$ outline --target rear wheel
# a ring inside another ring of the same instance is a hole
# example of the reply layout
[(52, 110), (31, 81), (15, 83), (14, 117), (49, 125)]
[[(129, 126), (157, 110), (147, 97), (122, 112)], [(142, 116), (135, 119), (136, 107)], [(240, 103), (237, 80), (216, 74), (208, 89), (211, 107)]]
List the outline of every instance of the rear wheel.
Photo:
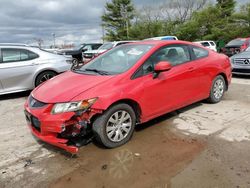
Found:
[(36, 87), (42, 83), (48, 80), (57, 75), (58, 74), (52, 71), (45, 71), (41, 73), (37, 76), (35, 83), (35, 85)]
[(213, 80), (212, 86), (210, 91), (210, 95), (208, 99), (208, 102), (212, 103), (216, 103), (220, 102), (225, 92), (226, 88), (225, 80), (223, 76), (219, 75)]
[(136, 121), (136, 118), (135, 113), (131, 106), (130, 106), (126, 104), (118, 104), (113, 106), (106, 111), (93, 122), (93, 131), (95, 135), (96, 140), (108, 148), (114, 148), (122, 145), (128, 142), (131, 138), (133, 134)]

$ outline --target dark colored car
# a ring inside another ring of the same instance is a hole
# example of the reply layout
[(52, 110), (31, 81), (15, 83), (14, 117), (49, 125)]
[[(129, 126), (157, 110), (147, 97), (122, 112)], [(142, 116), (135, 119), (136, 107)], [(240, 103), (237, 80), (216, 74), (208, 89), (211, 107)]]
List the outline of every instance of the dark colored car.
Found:
[(250, 38), (238, 38), (236, 39), (235, 39), (231, 41), (227, 44), (223, 50), (223, 53), (230, 57), (243, 51), (249, 47), (250, 43)]
[(100, 43), (89, 43), (87, 44), (82, 44), (78, 46), (77, 45), (74, 49), (68, 50), (64, 50), (60, 52), (60, 54), (67, 55), (71, 55), (73, 59), (73, 63), (75, 61), (78, 61), (75, 63), (82, 62), (82, 53), (86, 51), (93, 50), (95, 50), (99, 48), (102, 44)]

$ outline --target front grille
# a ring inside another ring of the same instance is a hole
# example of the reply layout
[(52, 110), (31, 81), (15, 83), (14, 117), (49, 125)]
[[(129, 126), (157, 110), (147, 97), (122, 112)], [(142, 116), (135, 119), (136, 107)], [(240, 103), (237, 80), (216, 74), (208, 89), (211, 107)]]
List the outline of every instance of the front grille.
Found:
[(34, 98), (30, 95), (29, 98), (29, 106), (32, 108), (41, 108), (47, 105), (48, 104), (39, 101)]
[(246, 58), (236, 58), (235, 57), (234, 62), (236, 65), (246, 66), (250, 66), (250, 59)]
[(235, 68), (231, 71), (233, 72), (244, 73), (250, 73), (250, 69), (244, 69)]

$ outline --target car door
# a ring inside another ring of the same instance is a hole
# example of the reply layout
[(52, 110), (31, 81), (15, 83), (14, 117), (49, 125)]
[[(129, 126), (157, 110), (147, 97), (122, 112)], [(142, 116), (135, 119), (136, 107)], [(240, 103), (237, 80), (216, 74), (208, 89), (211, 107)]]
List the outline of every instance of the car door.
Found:
[[(143, 84), (143, 94), (140, 98), (140, 102), (143, 106), (144, 111), (144, 115), (149, 119), (153, 118), (165, 113), (187, 105), (191, 103), (197, 99), (197, 88), (199, 88), (199, 74), (195, 74), (195, 65), (192, 61), (189, 46), (185, 45), (181, 45), (169, 45), (162, 48), (158, 50), (149, 58), (145, 62), (137, 72), (134, 76), (134, 79), (137, 79), (138, 84)], [(157, 78), (153, 78), (153, 66), (161, 61), (167, 61), (171, 63), (172, 69), (168, 71), (160, 73)]]
[(19, 91), (20, 90), (32, 89), (33, 85), (33, 78), (35, 66), (37, 66), (36, 62), (35, 64), (35, 59), (38, 58), (38, 55), (28, 50), (15, 48), (2, 48), (1, 51), (1, 63), (0, 70), (1, 80), (4, 91), (5, 92)]

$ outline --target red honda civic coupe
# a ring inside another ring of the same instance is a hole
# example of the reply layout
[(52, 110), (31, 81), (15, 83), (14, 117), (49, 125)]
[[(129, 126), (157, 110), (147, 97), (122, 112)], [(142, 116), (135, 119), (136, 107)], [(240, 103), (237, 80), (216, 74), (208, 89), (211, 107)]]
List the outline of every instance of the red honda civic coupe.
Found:
[(82, 67), (57, 76), (46, 82), (35, 89), (31, 94), (25, 104), (25, 113), (27, 121), (31, 130), (34, 135), (45, 142), (62, 148), (69, 152), (74, 153), (78, 151), (79, 146), (86, 142), (86, 138), (90, 135), (106, 147), (113, 148), (123, 145), (131, 139), (136, 124), (142, 123), (167, 113), (199, 101), (206, 99), (212, 103), (216, 103), (221, 100), (231, 81), (231, 65), (228, 57), (192, 43), (183, 41), (143, 41), (124, 45), (115, 48), (101, 55)]

